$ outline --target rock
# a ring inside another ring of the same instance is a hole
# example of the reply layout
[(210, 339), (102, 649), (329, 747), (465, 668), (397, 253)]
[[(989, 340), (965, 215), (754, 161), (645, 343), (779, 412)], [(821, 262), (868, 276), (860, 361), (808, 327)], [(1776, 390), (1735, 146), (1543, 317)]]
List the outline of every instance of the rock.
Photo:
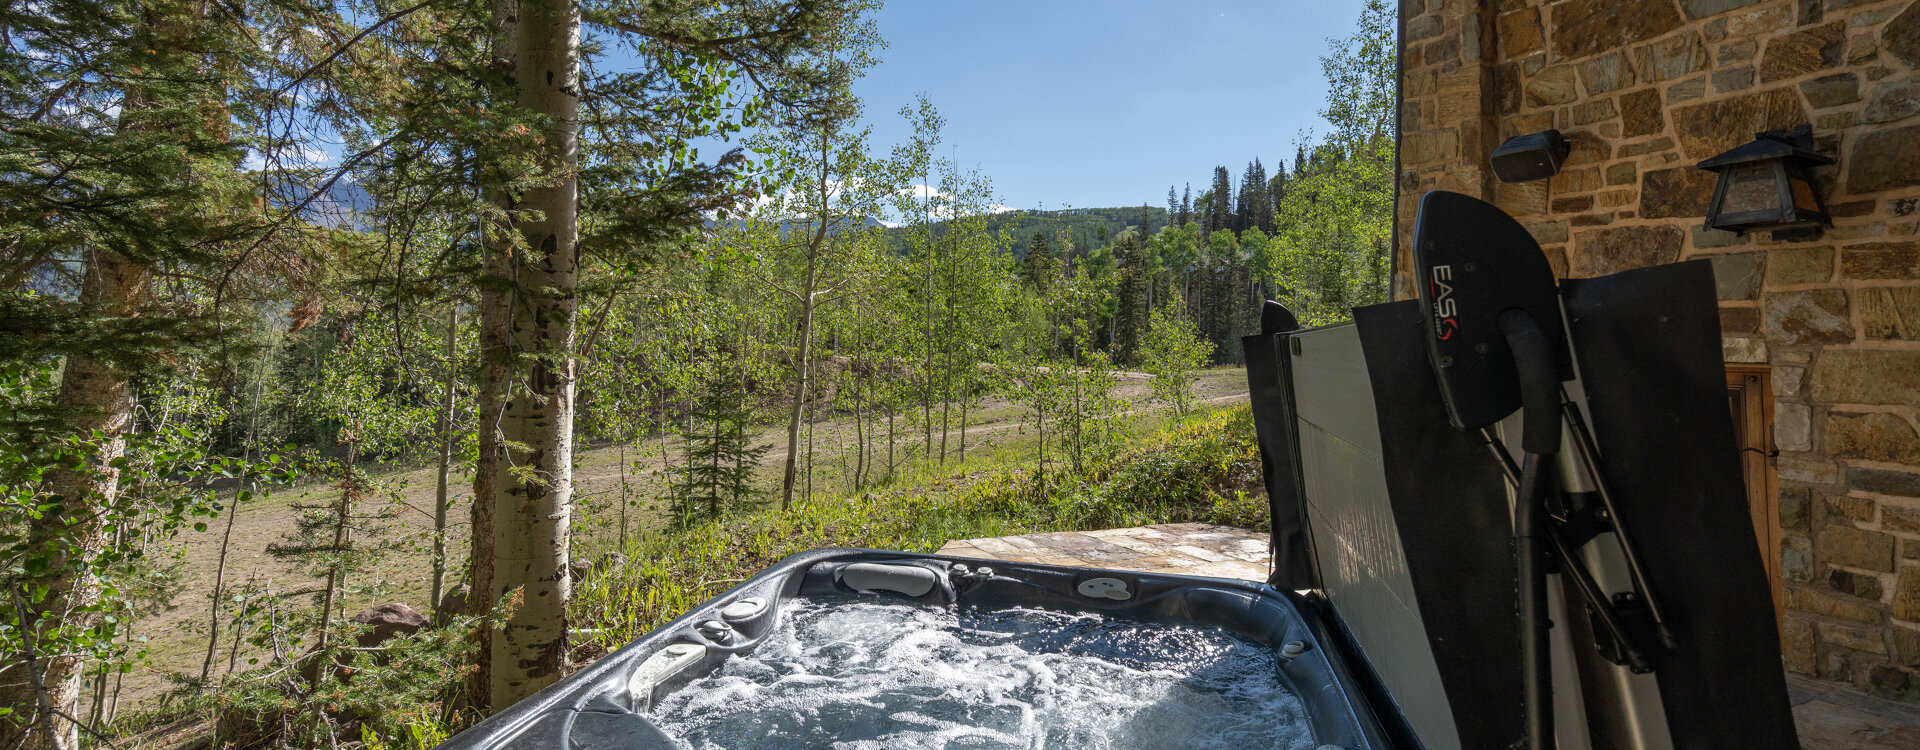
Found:
[(1754, 69), (1750, 66), (1739, 67), (1715, 71), (1711, 77), (1715, 93), (1726, 93), (1743, 90), (1751, 87), (1754, 82)]
[(1867, 680), (1868, 693), (1879, 698), (1895, 701), (1910, 701), (1915, 692), (1916, 676), (1910, 671), (1889, 665), (1875, 664), (1868, 669)]
[(1616, 51), (1578, 63), (1579, 76), (1589, 96), (1599, 96), (1625, 87), (1635, 82), (1634, 72), (1626, 63), (1625, 55), (1621, 52)]
[(1844, 57), (1846, 25), (1844, 21), (1835, 21), (1773, 39), (1767, 44), (1760, 68), (1761, 80), (1768, 82), (1792, 78), (1839, 65)]
[(1892, 613), (1895, 618), (1911, 621), (1920, 620), (1920, 567), (1906, 566), (1901, 568), (1896, 580), (1892, 597)]
[(1536, 8), (1528, 7), (1513, 12), (1502, 14), (1498, 19), (1498, 35), (1503, 58), (1512, 60), (1545, 49), (1539, 22), (1539, 13)]
[(1777, 397), (1790, 397), (1797, 396), (1804, 382), (1805, 368), (1780, 365), (1774, 368), (1772, 390)]
[(1618, 162), (1606, 168), (1605, 173), (1606, 184), (1610, 186), (1619, 185), (1630, 185), (1636, 181), (1638, 173), (1636, 165), (1631, 162)]
[(1717, 174), (1689, 166), (1685, 166), (1642, 173), (1640, 212), (1643, 218), (1705, 217), (1717, 182)]
[(1529, 106), (1548, 106), (1569, 103), (1578, 98), (1575, 69), (1568, 65), (1555, 65), (1544, 69), (1527, 81), (1524, 90), (1526, 102)]
[(1620, 107), (1623, 124), (1623, 137), (1632, 137), (1657, 133), (1665, 128), (1665, 118), (1658, 89), (1644, 89), (1625, 94), (1620, 97)]
[(1435, 162), (1450, 161), (1458, 155), (1458, 135), (1456, 129), (1421, 131), (1404, 134), (1401, 140), (1401, 159), (1407, 164), (1422, 164)]
[(1814, 628), (1811, 622), (1801, 618), (1787, 617), (1783, 623), (1781, 643), (1785, 667), (1790, 671), (1805, 675), (1812, 675), (1816, 668), (1816, 654)]
[(1868, 603), (1862, 600), (1839, 596), (1807, 589), (1789, 588), (1786, 593), (1786, 608), (1792, 611), (1824, 616), (1853, 622), (1868, 623), (1877, 621), (1881, 614)]
[(1547, 27), (1553, 29), (1552, 41), (1554, 55), (1559, 59), (1570, 60), (1583, 58), (1661, 36), (1679, 27), (1682, 21), (1671, 0), (1569, 0), (1551, 6)]
[(623, 553), (616, 551), (612, 551), (603, 555), (596, 563), (602, 572), (623, 569), (628, 565), (628, 557)]
[(1858, 79), (1856, 73), (1848, 72), (1814, 79), (1800, 83), (1800, 87), (1812, 108), (1819, 109), (1840, 106), (1860, 101)]
[(1920, 465), (1920, 435), (1913, 425), (1899, 415), (1884, 412), (1864, 413), (1830, 412), (1826, 420), (1827, 448), (1834, 457), (1916, 465)]
[(1920, 402), (1920, 350), (1836, 350), (1822, 351), (1813, 363), (1812, 394), (1815, 400), (1828, 403), (1879, 404), (1909, 406)]
[(1783, 451), (1807, 451), (1812, 449), (1810, 409), (1805, 404), (1783, 403), (1776, 407), (1773, 429), (1776, 448)]
[(1604, 180), (1600, 169), (1596, 167), (1574, 169), (1565, 169), (1549, 181), (1550, 190), (1558, 194), (1589, 192), (1604, 187)]
[[(1782, 87), (1749, 93), (1677, 109), (1672, 114), (1674, 125), (1682, 148), (1688, 158), (1697, 161), (1707, 159), (1750, 141), (1755, 133), (1773, 129), (1790, 128), (1809, 122), (1793, 89)], [(1867, 192), (1854, 187), (1854, 193)]]
[[(1864, 287), (1857, 292), (1863, 332), (1869, 339), (1920, 341), (1920, 287)], [(1916, 458), (1912, 463), (1920, 463), (1920, 458)]]
[(1699, 35), (1693, 32), (1661, 40), (1635, 50), (1636, 64), (1647, 82), (1657, 82), (1676, 79), (1707, 68), (1707, 58), (1705, 47)]
[(1779, 523), (1783, 529), (1808, 531), (1811, 491), (1803, 487), (1783, 488), (1779, 491), (1778, 502)]
[(1852, 682), (1851, 659), (1850, 652), (1839, 649), (1829, 649), (1820, 674), (1821, 678), (1829, 681), (1842, 682)]
[(1920, 113), (1920, 79), (1909, 78), (1902, 80), (1883, 83), (1877, 87), (1871, 100), (1863, 113), (1862, 122), (1872, 124), (1894, 122)]
[(1904, 11), (1892, 19), (1880, 30), (1880, 47), (1892, 56), (1902, 61), (1910, 68), (1920, 68), (1920, 4), (1909, 3)]
[(411, 635), (427, 625), (429, 620), (403, 603), (387, 603), (370, 608), (350, 618), (351, 622), (371, 626), (368, 630), (363, 631), (355, 637), (360, 647), (374, 647), (398, 634)]
[(1753, 307), (1720, 307), (1718, 313), (1722, 332), (1729, 334), (1752, 334), (1758, 332), (1761, 320), (1758, 309)]
[(567, 565), (568, 574), (570, 579), (573, 583), (577, 584), (586, 579), (592, 571), (592, 565), (586, 561), (578, 560), (570, 560)]
[[(1920, 510), (1893, 505), (1887, 505), (1881, 509), (1883, 527), (1889, 530), (1907, 533), (1920, 533)], [(1911, 540), (1906, 540), (1903, 544), (1903, 558), (1913, 545)]]
[(1714, 255), (1709, 257), (1715, 279), (1718, 300), (1749, 300), (1757, 298), (1760, 287), (1764, 257), (1762, 253), (1752, 252)]
[(1846, 472), (1846, 480), (1848, 487), (1861, 491), (1889, 495), (1920, 498), (1920, 474), (1894, 470), (1856, 467), (1849, 467)]
[(1910, 667), (1920, 667), (1920, 631), (1892, 624), (1886, 631), (1894, 648), (1895, 656), (1901, 664)]
[(1568, 235), (1566, 223), (1561, 221), (1551, 221), (1526, 224), (1525, 228), (1541, 245), (1560, 243), (1566, 241)]
[(451, 622), (453, 618), (472, 613), (468, 611), (471, 588), (467, 585), (463, 584), (449, 588), (445, 591), (435, 611), (432, 624), (436, 627), (443, 626)]
[(1885, 640), (1872, 630), (1830, 623), (1819, 623), (1818, 629), (1821, 640), (1830, 645), (1873, 654), (1886, 654)]
[(1749, 243), (1748, 239), (1736, 233), (1724, 230), (1708, 229), (1703, 226), (1695, 226), (1690, 228), (1693, 244), (1696, 249), (1709, 249), (1725, 247)]
[[(1775, 340), (1788, 345), (1837, 344), (1852, 342), (1854, 335), (1847, 294), (1838, 288), (1795, 292), (1778, 292), (1767, 295), (1764, 300), (1768, 331)], [(1783, 450), (1792, 450), (1782, 445)]]
[(1570, 115), (1574, 124), (1582, 126), (1614, 118), (1617, 113), (1612, 99), (1601, 99), (1577, 104), (1571, 110)]
[(1828, 563), (1884, 572), (1892, 572), (1895, 538), (1885, 533), (1839, 525), (1829, 525), (1821, 530), (1816, 545), (1822, 560)]
[[(1781, 541), (1781, 576), (1787, 581), (1811, 581), (1812, 557), (1810, 542), (1804, 537), (1784, 536)], [(1792, 593), (1793, 589), (1789, 589), (1789, 602), (1792, 602)], [(1790, 603), (1788, 608), (1799, 610)]]
[(1706, 77), (1698, 77), (1689, 80), (1676, 83), (1669, 87), (1666, 94), (1668, 102), (1676, 104), (1682, 102), (1697, 100), (1703, 97), (1706, 91)]
[(1842, 251), (1841, 270), (1843, 278), (1858, 279), (1882, 279), (1899, 280), (1920, 278), (1920, 243), (1910, 242), (1871, 242), (1849, 246)]
[(1769, 255), (1765, 279), (1768, 287), (1824, 282), (1829, 281), (1833, 274), (1833, 247), (1822, 245), (1774, 249)]
[[(1842, 516), (1855, 521), (1871, 523), (1875, 517), (1876, 505), (1871, 499), (1840, 495), (1824, 495), (1829, 516)], [(1853, 589), (1846, 589), (1846, 593), (1854, 593)], [(1870, 598), (1878, 599), (1877, 594)]]
[(1426, 14), (1407, 21), (1404, 28), (1404, 37), (1403, 42), (1419, 41), (1437, 36), (1444, 30), (1443, 19), (1437, 14)]
[(1686, 234), (1680, 229), (1672, 226), (1636, 226), (1583, 231), (1575, 235), (1576, 251), (1570, 261), (1570, 273), (1576, 277), (1593, 277), (1624, 270), (1675, 262)]
[(1874, 212), (1876, 201), (1869, 199), (1865, 200), (1831, 204), (1827, 206), (1829, 215), (1833, 217), (1856, 217), (1869, 215)]
[(1755, 4), (1760, 0), (1681, 0), (1680, 4), (1688, 19), (1694, 20), (1726, 12)]
[[(1837, 483), (1839, 477), (1837, 469), (1833, 463), (1823, 457), (1807, 458), (1789, 454), (1780, 456), (1776, 460), (1777, 474), (1781, 480), (1786, 481), (1820, 485)], [(1766, 362), (1764, 358), (1758, 362)]]
[(1769, 361), (1767, 344), (1764, 338), (1753, 336), (1722, 336), (1723, 361), (1730, 363), (1743, 363), (1761, 364)]
[(1838, 592), (1870, 601), (1878, 601), (1883, 594), (1883, 587), (1879, 576), (1867, 575), (1836, 569), (1829, 572), (1829, 586)]
[(1576, 196), (1552, 199), (1551, 210), (1555, 213), (1580, 213), (1590, 210), (1594, 204), (1594, 196)]
[(1757, 43), (1752, 39), (1740, 39), (1725, 43), (1717, 50), (1715, 59), (1716, 66), (1723, 67), (1737, 63), (1745, 62), (1751, 59), (1757, 50)]
[(1847, 191), (1854, 194), (1867, 194), (1904, 186), (1920, 185), (1920, 124), (1865, 134), (1856, 137), (1847, 164)]

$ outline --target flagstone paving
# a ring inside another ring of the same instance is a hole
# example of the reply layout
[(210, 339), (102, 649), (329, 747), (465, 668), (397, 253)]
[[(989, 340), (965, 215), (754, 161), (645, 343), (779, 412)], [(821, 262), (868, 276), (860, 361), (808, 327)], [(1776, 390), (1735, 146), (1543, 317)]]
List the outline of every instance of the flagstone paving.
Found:
[[(1064, 532), (949, 541), (939, 554), (997, 560), (1263, 581), (1268, 577), (1271, 563), (1266, 533), (1198, 523), (1181, 523), (1084, 532)], [(1920, 705), (1885, 700), (1846, 690), (1840, 686), (1789, 675), (1788, 684), (1803, 750), (1920, 750)]]
[(1063, 532), (950, 541), (939, 550), (939, 554), (1011, 561), (1263, 581), (1268, 578), (1270, 558), (1266, 533), (1198, 523), (1180, 523), (1084, 532)]

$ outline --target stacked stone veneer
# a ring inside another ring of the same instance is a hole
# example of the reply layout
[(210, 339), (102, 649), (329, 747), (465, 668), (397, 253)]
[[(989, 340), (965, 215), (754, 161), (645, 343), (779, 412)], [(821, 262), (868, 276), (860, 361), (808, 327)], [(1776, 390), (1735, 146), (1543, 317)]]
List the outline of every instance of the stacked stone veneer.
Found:
[[(1890, 0), (1404, 0), (1396, 295), (1410, 295), (1408, 243), (1420, 194), (1445, 188), (1492, 200), (1529, 226), (1562, 276), (1583, 277), (1683, 259), (1710, 258), (1716, 268), (1727, 361), (1772, 365), (1787, 614), (1783, 629), (1787, 669), (1906, 697), (1920, 694), (1920, 404), (1920, 78), (1920, 2)], [(1752, 139), (1757, 130), (1812, 124), (1819, 149), (1840, 162), (1818, 172), (1836, 226), (1814, 238), (1792, 240), (1705, 231), (1701, 225), (1715, 180), (1691, 165)], [(1486, 158), (1504, 137), (1558, 127), (1573, 146), (1562, 173), (1547, 182), (1498, 184)]]

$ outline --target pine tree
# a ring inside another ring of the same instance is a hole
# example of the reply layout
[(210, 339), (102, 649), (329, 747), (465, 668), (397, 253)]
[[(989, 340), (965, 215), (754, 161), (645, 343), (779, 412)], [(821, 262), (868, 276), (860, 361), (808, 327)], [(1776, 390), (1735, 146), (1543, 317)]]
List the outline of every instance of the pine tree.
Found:
[(1214, 231), (1233, 229), (1233, 191), (1229, 169), (1223, 166), (1216, 166), (1214, 175), (1210, 209), (1206, 230), (1210, 236)]
[(1180, 204), (1178, 221), (1173, 224), (1176, 226), (1182, 226), (1182, 227), (1193, 220), (1192, 211), (1192, 201), (1191, 184), (1187, 183), (1183, 191)]
[(1149, 267), (1146, 249), (1135, 235), (1125, 235), (1113, 247), (1119, 264), (1116, 296), (1113, 347), (1117, 361), (1130, 364), (1137, 361), (1139, 340), (1146, 327), (1149, 305), (1149, 288), (1152, 281), (1153, 269)]
[(1058, 264), (1050, 245), (1043, 232), (1035, 232), (1030, 239), (1027, 254), (1022, 263), (1022, 279), (1026, 285), (1043, 296), (1048, 292), (1058, 268)]
[(1265, 168), (1257, 157), (1248, 166), (1242, 180), (1240, 205), (1242, 214), (1240, 231), (1256, 227), (1266, 232), (1273, 231), (1273, 204), (1269, 194)]
[(771, 445), (753, 446), (748, 430), (753, 416), (749, 406), (745, 378), (732, 367), (719, 367), (693, 402), (682, 436), (687, 448), (679, 490), (671, 509), (675, 521), (684, 524), (721, 517), (745, 504), (753, 494), (752, 478)]

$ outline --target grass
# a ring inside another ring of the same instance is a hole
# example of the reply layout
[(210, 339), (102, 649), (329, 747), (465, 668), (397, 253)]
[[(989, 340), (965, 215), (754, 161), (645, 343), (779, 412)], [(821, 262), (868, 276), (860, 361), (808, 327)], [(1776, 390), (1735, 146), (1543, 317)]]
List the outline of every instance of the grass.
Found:
[(1110, 459), (1076, 474), (1054, 469), (1048, 483), (1055, 490), (1043, 494), (1035, 472), (998, 451), (951, 472), (851, 496), (815, 499), (784, 512), (774, 509), (648, 534), (627, 544), (624, 565), (608, 566), (576, 587), (571, 619), (592, 634), (576, 646), (589, 659), (635, 639), (786, 556), (821, 547), (862, 547), (931, 553), (953, 539), (1195, 521), (1263, 529), (1267, 520), (1249, 409), (1239, 406), (1197, 413), (1142, 437)]
[[(621, 546), (608, 499), (619, 497), (617, 450), (608, 447), (583, 451), (578, 461), (576, 498), (582, 503), (575, 542), (575, 559), (598, 560), (617, 550), (626, 562), (601, 566), (575, 589), (571, 620), (582, 632), (575, 642), (575, 663), (581, 665), (656, 628), (787, 555), (821, 547), (848, 546), (931, 552), (953, 539), (1191, 521), (1264, 529), (1266, 521), (1250, 413), (1243, 403), (1244, 375), (1235, 367), (1204, 372), (1199, 387), (1203, 408), (1178, 421), (1148, 405), (1143, 383), (1123, 382), (1115, 394), (1139, 406), (1131, 415), (1132, 436), (1077, 473), (1051, 465), (1044, 493), (1033, 469), (1037, 438), (1012, 406), (996, 401), (977, 411), (965, 461), (906, 460), (883, 486), (857, 492), (848, 489), (842, 433), (851, 429), (844, 421), (825, 420), (815, 426), (819, 448), (813, 496), (782, 512), (775, 494), (762, 494), (762, 506), (711, 522), (671, 528), (650, 499), (659, 493), (658, 471), (629, 474), (635, 501), (632, 536)], [(180, 607), (141, 624), (152, 635), (150, 661), (134, 674), (145, 688), (118, 728), (122, 747), (174, 747), (192, 739), (168, 734), (192, 730), (212, 696), (175, 702), (159, 699), (170, 672), (197, 669), (205, 640), (204, 608), (187, 597)], [(294, 575), (258, 551), (291, 524), (290, 504), (327, 495), (324, 484), (290, 489), (242, 512), (231, 581)], [(346, 611), (382, 601), (424, 601), (424, 551), (416, 544), (383, 560), (362, 582), (374, 589), (352, 596)], [(385, 747), (430, 745), (403, 733), (417, 729), (424, 738), (459, 729), (422, 707), (387, 706)], [(217, 538), (214, 531), (183, 537), (190, 595), (209, 585)], [(425, 507), (432, 489), (431, 470), (394, 466), (383, 474), (408, 506)], [(466, 518), (465, 480), (456, 483), (454, 519)], [(418, 538), (419, 518), (409, 518), (389, 534)], [(767, 460), (759, 485), (775, 484), (779, 461)], [(425, 688), (442, 682), (430, 671), (417, 675)], [(640, 445), (627, 456), (632, 462), (659, 445)], [(242, 648), (243, 666), (252, 649)]]

